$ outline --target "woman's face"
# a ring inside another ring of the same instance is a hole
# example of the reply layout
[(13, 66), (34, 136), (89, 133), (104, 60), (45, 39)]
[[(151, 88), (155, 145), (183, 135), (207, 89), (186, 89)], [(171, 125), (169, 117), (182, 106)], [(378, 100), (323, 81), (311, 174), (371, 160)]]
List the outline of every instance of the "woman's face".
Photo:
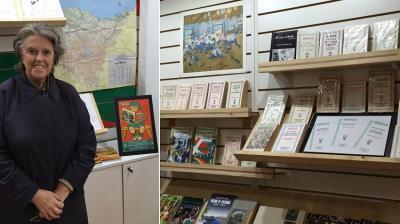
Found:
[(23, 42), (22, 47), (22, 52), (21, 56), (22, 58), (22, 62), (26, 70), (26, 74), (30, 80), (34, 82), (38, 87), (42, 87), (43, 83), (45, 82), (46, 78), (50, 73), (52, 69), (54, 60), (54, 48), (51, 42), (47, 38), (40, 36), (34, 35), (29, 37)]

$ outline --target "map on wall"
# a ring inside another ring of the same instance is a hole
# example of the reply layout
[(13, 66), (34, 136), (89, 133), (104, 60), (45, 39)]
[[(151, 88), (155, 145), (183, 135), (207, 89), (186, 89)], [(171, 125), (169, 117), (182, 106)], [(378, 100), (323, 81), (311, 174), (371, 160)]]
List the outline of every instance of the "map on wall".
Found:
[(64, 56), (57, 66), (55, 76), (60, 79), (72, 84), (80, 92), (134, 85), (136, 81), (137, 36), (136, 31), (136, 0), (95, 0), (60, 0), (61, 5), (65, 16), (68, 20), (67, 24), (63, 29), (63, 36), (66, 51)]

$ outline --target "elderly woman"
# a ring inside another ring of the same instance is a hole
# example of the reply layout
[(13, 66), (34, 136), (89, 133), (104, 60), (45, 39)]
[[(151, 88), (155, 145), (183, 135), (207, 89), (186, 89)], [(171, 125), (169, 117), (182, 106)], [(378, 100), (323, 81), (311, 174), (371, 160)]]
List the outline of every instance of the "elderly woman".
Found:
[(17, 56), (21, 62), (17, 66), (18, 74), (0, 84), (0, 219), (2, 224), (49, 223), (84, 224), (88, 222), (85, 204), (83, 186), (94, 165), (94, 157), (96, 146), (96, 140), (93, 128), (90, 123), (89, 115), (85, 106), (74, 87), (54, 77), (54, 67), (59, 61), (64, 52), (61, 43), (59, 34), (52, 28), (42, 24), (30, 24), (20, 30), (14, 42), (14, 48)]

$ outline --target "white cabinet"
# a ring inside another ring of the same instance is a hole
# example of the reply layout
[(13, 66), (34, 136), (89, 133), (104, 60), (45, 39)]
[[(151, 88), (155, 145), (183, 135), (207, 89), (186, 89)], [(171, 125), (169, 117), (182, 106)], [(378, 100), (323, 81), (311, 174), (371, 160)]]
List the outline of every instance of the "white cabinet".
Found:
[(88, 216), (90, 224), (123, 224), (123, 208), (122, 175), (121, 166), (115, 166), (109, 168), (93, 171), (89, 176), (87, 181), (85, 185), (85, 193)]
[(158, 163), (159, 157), (148, 159), (123, 165), (124, 202), (124, 224), (155, 224), (159, 223), (159, 172)]
[(159, 221), (158, 211), (159, 213), (159, 167), (159, 159), (158, 154), (146, 154), (148, 155), (127, 156), (117, 161), (104, 162), (95, 166), (85, 185), (85, 195), (89, 221), (89, 224), (157, 224)]

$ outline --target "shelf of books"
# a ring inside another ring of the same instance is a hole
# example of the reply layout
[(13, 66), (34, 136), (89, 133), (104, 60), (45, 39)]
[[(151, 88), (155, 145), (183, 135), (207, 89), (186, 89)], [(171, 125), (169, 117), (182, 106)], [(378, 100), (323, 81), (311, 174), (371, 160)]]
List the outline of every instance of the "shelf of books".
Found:
[(273, 179), (273, 170), (268, 168), (251, 168), (236, 166), (209, 165), (205, 165), (182, 163), (160, 162), (160, 170), (164, 171), (168, 171), (182, 173), (190, 173), (214, 175), (222, 176), (241, 177), (245, 177), (259, 179)]
[(269, 152), (265, 151), (235, 151), (234, 154), (239, 160), (250, 160), (260, 162), (264, 162), (281, 163), (289, 165), (291, 164), (296, 165), (330, 166), (336, 167), (355, 168), (371, 168), (383, 170), (400, 170), (400, 158), (375, 157), (369, 156), (338, 155), (328, 154), (300, 153)]
[[(218, 218), (226, 221), (232, 219), (233, 210), (237, 210), (248, 211), (249, 215), (243, 216), (251, 219), (246, 222), (226, 222), (229, 223), (251, 223), (255, 224), (274, 223), (291, 223), (295, 224), (312, 223), (397, 223), (400, 217), (398, 213), (399, 204), (390, 200), (369, 198), (353, 197), (347, 195), (333, 194), (323, 194), (322, 192), (302, 191), (261, 186), (255, 187), (222, 183), (215, 183), (178, 179), (170, 181), (167, 187), (161, 189), (162, 196), (160, 201), (161, 209), (160, 219), (164, 223), (178, 218), (181, 214), (182, 208), (191, 211), (194, 206), (193, 200), (198, 201), (195, 215), (191, 216), (193, 222), (204, 220), (212, 220), (212, 211), (216, 209), (220, 211)], [(186, 206), (182, 201), (189, 200), (193, 202)], [(243, 202), (254, 205), (256, 206), (244, 206)], [(335, 220), (347, 220), (342, 222), (332, 222)]]
[(329, 68), (336, 68), (353, 67), (365, 65), (370, 65), (391, 64), (400, 62), (400, 49), (393, 49), (389, 50), (375, 51), (370, 52), (349, 54), (341, 55), (310, 58), (303, 59), (299, 59), (284, 61), (278, 61), (264, 62), (259, 64), (259, 72), (288, 72), (309, 70), (313, 70)]
[(177, 110), (161, 110), (160, 113), (160, 117), (163, 119), (186, 118), (246, 118), (251, 116), (251, 112), (250, 108), (245, 107), (247, 108), (231, 108), (209, 109), (199, 109)]

